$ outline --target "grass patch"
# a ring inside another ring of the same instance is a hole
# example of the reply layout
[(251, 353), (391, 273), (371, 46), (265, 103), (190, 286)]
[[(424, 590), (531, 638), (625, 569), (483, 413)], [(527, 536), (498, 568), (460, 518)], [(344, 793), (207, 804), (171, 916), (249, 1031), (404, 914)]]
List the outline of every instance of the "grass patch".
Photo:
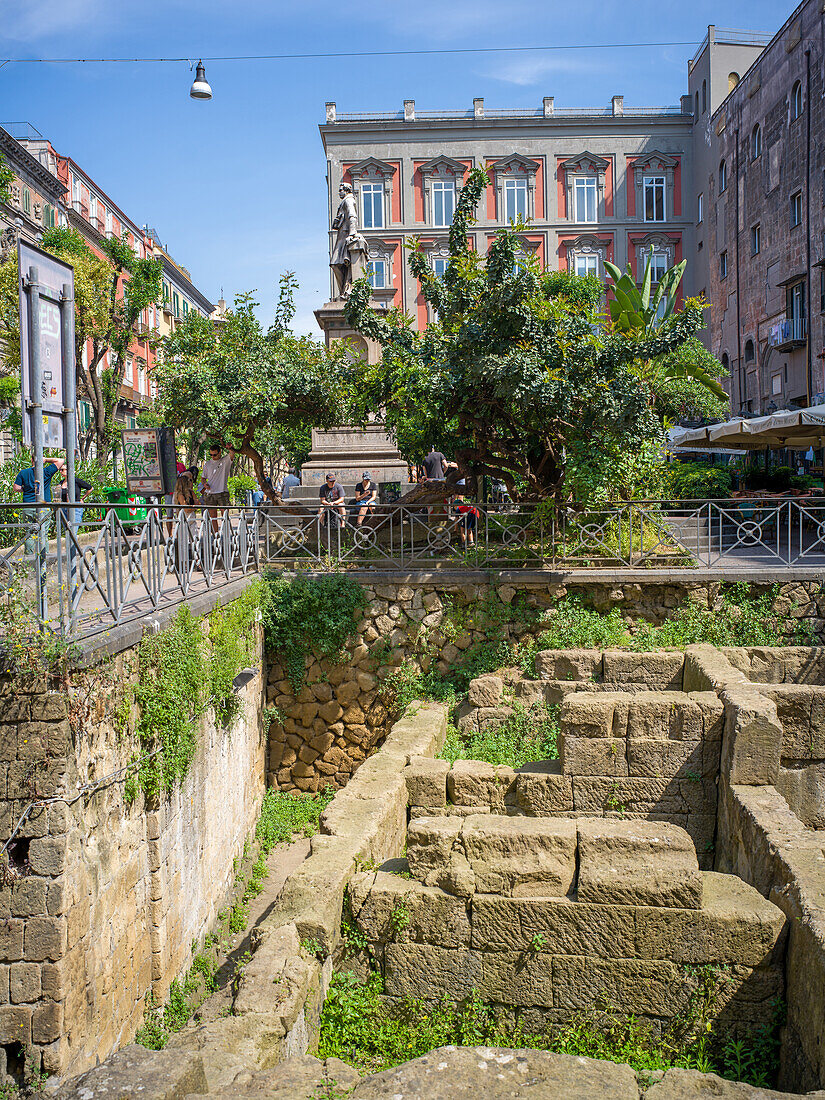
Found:
[(629, 1064), (638, 1073), (650, 1073), (679, 1067), (714, 1073), (761, 1087), (772, 1087), (778, 1071), (779, 1031), (784, 1019), (783, 1005), (778, 1002), (771, 1026), (756, 1031), (747, 1039), (735, 1040), (714, 1035), (709, 1017), (716, 988), (712, 974), (701, 984), (698, 998), (665, 1036), (657, 1037), (640, 1021), (607, 1008), (574, 1015), (567, 1024), (540, 1034), (527, 1031), (513, 1014), (493, 1010), (474, 995), (459, 1004), (445, 998), (433, 1004), (409, 999), (402, 1004), (390, 1004), (383, 999), (383, 983), (379, 974), (371, 974), (363, 981), (351, 973), (335, 973), (322, 1011), (319, 1058), (337, 1057), (364, 1073), (378, 1073), (445, 1045), (475, 1045), (538, 1049)]
[(559, 707), (535, 704), (529, 708), (515, 702), (512, 714), (497, 726), (490, 726), (465, 738), (451, 722), (448, 727), (447, 738), (439, 756), (452, 764), (459, 759), (478, 760), (517, 768), (533, 761), (558, 758), (557, 742), (559, 731)]

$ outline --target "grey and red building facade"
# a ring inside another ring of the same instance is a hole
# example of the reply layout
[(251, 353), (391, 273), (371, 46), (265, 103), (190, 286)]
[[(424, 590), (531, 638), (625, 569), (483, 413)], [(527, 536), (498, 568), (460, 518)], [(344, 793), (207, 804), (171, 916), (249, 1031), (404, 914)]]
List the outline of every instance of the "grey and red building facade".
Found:
[(561, 110), (550, 97), (534, 110), (490, 110), (480, 98), (466, 111), (420, 112), (409, 99), (398, 113), (343, 116), (331, 102), (320, 130), (327, 161), (330, 225), (337, 206), (340, 182), (353, 185), (363, 235), (368, 239), (375, 300), (407, 310), (420, 328), (427, 324), (427, 308), (406, 265), (404, 239), (416, 236), (438, 274), (446, 263), (449, 223), (461, 185), (473, 167), (486, 166), (491, 179), (471, 232), (472, 247), (484, 253), (497, 230), (521, 217), (523, 246), (550, 268), (602, 275), (606, 259), (641, 275), (646, 257), (652, 250), (654, 274), (687, 257), (683, 293), (704, 296), (710, 304), (705, 342), (728, 369), (732, 411), (759, 413), (771, 406), (805, 405), (825, 390), (825, 238), (825, 102), (823, 96), (825, 21), (821, 0), (804, 0), (774, 36), (712, 28), (688, 65), (688, 90), (677, 107), (628, 107), (618, 95), (606, 110)]

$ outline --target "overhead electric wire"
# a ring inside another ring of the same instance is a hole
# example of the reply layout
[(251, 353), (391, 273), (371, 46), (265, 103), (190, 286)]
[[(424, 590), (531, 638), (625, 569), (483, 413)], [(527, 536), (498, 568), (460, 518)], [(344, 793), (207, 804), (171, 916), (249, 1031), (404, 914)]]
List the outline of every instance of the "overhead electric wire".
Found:
[[(106, 57), (88, 58), (66, 57), (7, 58), (0, 60), (0, 64), (98, 64), (109, 63), (120, 64), (143, 63), (153, 64), (172, 63), (192, 63), (192, 57), (197, 56), (205, 62), (319, 60), (342, 58), (375, 58), (376, 50), (364, 51), (341, 51), (283, 54), (241, 55), (192, 55), (188, 57)], [(466, 47), (422, 49), (384, 49), (379, 52), (388, 57), (503, 53), (581, 50), (684, 47), (697, 45), (696, 40), (684, 41), (660, 42), (588, 43), (518, 46)]]

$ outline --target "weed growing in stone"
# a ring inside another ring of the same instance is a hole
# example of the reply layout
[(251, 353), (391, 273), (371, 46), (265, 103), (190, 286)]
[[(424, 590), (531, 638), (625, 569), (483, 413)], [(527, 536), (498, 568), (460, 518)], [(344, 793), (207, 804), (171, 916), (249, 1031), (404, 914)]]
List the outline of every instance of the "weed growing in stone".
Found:
[(578, 597), (569, 596), (560, 600), (550, 609), (545, 612), (542, 618), (543, 629), (537, 640), (538, 649), (608, 648), (629, 644), (627, 628), (618, 610), (601, 613), (585, 606)]
[(558, 755), (559, 707), (535, 704), (529, 708), (515, 702), (512, 714), (499, 725), (490, 724), (481, 731), (472, 733), (466, 737), (453, 725), (448, 726), (447, 738), (439, 756), (452, 764), (458, 759), (478, 760), (517, 768), (536, 760), (555, 759)]
[(262, 610), (267, 646), (282, 659), (294, 691), (299, 692), (304, 680), (306, 656), (311, 652), (320, 657), (330, 657), (340, 653), (348, 636), (354, 632), (356, 616), (365, 606), (366, 598), (363, 587), (345, 574), (334, 573), (326, 576), (310, 578), (300, 575), (288, 580), (271, 570), (263, 575), (269, 596), (263, 603)]
[(409, 911), (405, 902), (401, 899), (395, 906), (390, 917), (390, 924), (394, 935), (397, 936), (408, 928), (410, 923), (410, 916)]
[(672, 1067), (692, 1068), (759, 1085), (772, 1084), (778, 1068), (778, 1038), (782, 1017), (779, 1013), (771, 1026), (747, 1039), (720, 1042), (705, 1028), (676, 1043), (673, 1034), (659, 1037), (636, 1018), (623, 1016), (608, 1008), (577, 1014), (565, 1025), (540, 1034), (528, 1032), (512, 1012), (504, 1014), (486, 1005), (474, 994), (459, 1004), (444, 998), (434, 1004), (410, 999), (400, 1004), (384, 1000), (382, 978), (374, 972), (363, 981), (351, 973), (335, 973), (322, 1011), (319, 1058), (338, 1057), (364, 1073), (375, 1073), (413, 1059), (443, 1045), (476, 1045), (540, 1049), (625, 1063), (641, 1074), (665, 1071)]
[(225, 724), (230, 721), (239, 705), (231, 685), (238, 672), (255, 658), (255, 633), (253, 626), (260, 605), (262, 589), (259, 582), (252, 581), (237, 600), (210, 613), (208, 640), (201, 621), (195, 618), (186, 604), (182, 604), (169, 626), (157, 634), (145, 637), (138, 650), (139, 678), (133, 692), (138, 714), (136, 730), (142, 756), (160, 747), (161, 752), (142, 763), (124, 786), (124, 795), (130, 802), (141, 788), (148, 799), (155, 799), (174, 788), (185, 776), (197, 749), (197, 716), (209, 706), (213, 707), (217, 720)]

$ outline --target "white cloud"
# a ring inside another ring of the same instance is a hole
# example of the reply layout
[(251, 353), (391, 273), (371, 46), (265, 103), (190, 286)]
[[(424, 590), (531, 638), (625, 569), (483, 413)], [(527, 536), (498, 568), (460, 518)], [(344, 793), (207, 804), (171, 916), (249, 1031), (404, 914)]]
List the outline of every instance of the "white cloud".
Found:
[(488, 69), (483, 75), (502, 82), (523, 86), (532, 86), (544, 81), (548, 77), (564, 74), (579, 74), (598, 71), (605, 72), (605, 66), (601, 58), (596, 63), (592, 58), (559, 55), (547, 57), (523, 54), (512, 57)]
[(89, 28), (103, 16), (105, 9), (101, 0), (21, 0), (0, 0), (0, 25), (3, 37), (19, 42), (37, 41), (84, 27)]

